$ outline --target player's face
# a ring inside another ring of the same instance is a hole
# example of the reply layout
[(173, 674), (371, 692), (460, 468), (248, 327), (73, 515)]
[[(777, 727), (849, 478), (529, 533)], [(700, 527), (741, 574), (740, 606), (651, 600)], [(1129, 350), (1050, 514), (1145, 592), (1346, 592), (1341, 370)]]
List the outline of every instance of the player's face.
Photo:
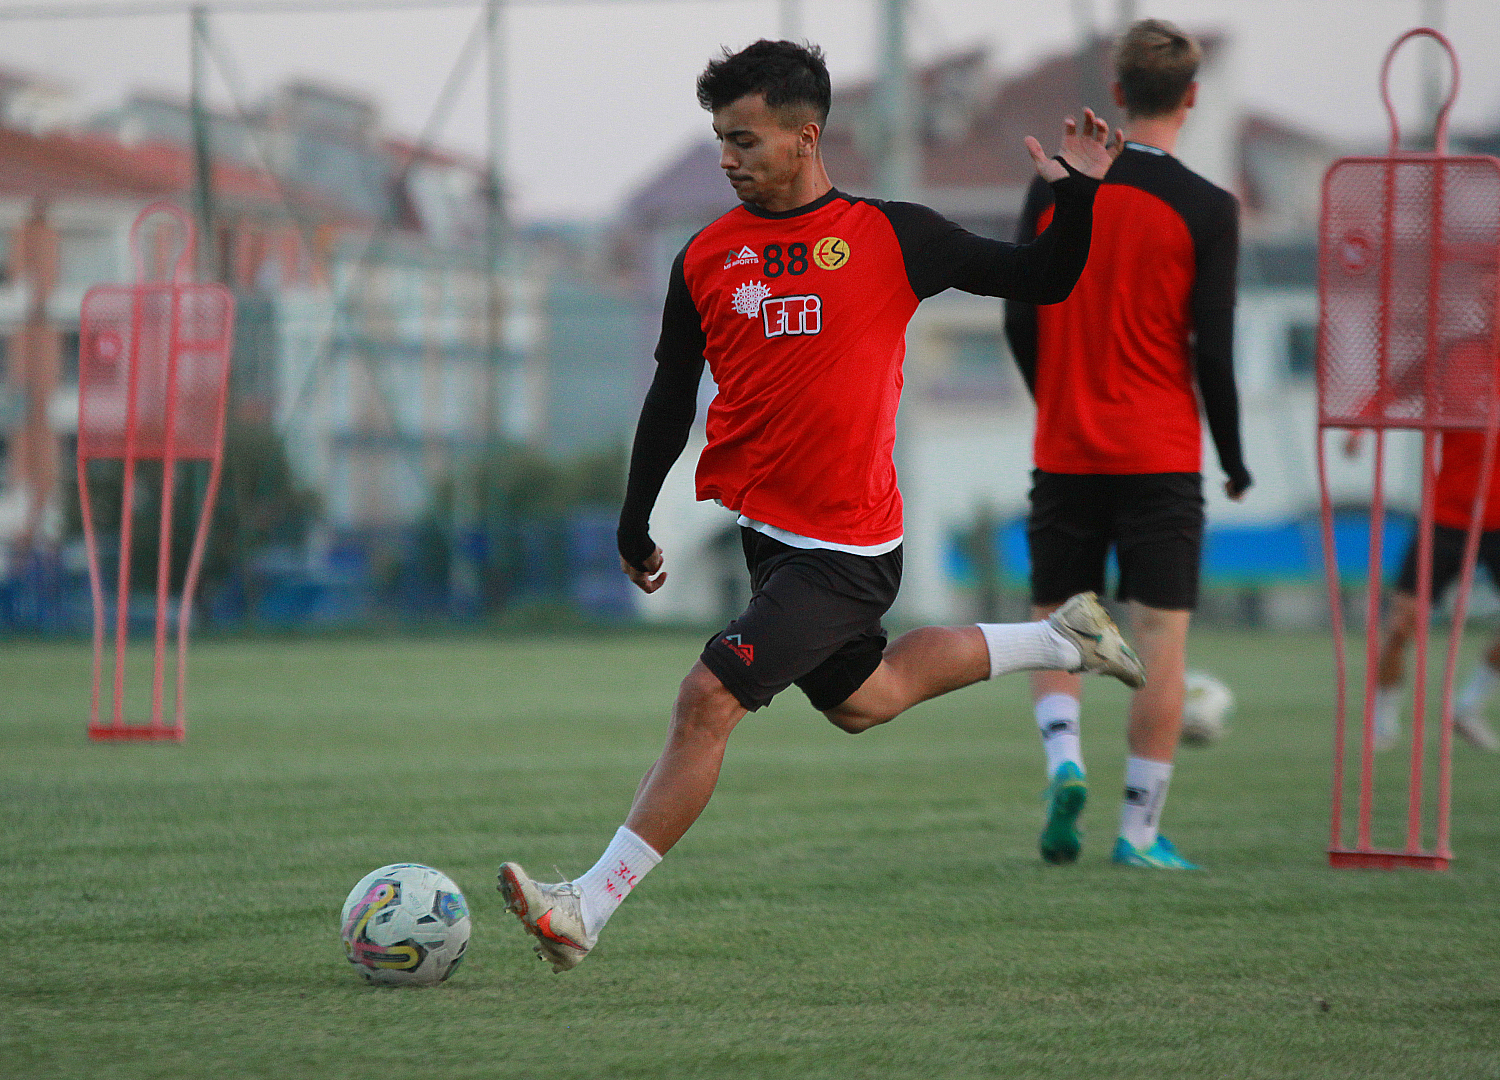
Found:
[(744, 202), (773, 208), (789, 193), (808, 160), (806, 127), (788, 127), (784, 118), (769, 109), (760, 93), (745, 96), (713, 112), (713, 127), (721, 148), (721, 165), (737, 195)]

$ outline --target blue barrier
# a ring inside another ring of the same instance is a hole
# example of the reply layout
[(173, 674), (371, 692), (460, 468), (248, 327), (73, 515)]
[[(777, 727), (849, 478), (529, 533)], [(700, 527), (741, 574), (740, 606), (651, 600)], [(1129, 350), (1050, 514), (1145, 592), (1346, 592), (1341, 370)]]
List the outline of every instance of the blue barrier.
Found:
[[(1211, 586), (1260, 586), (1283, 583), (1321, 583), (1324, 578), (1321, 522), (1316, 518), (1302, 518), (1263, 525), (1210, 526), (1205, 536), (1202, 583)], [(1347, 582), (1360, 582), (1368, 576), (1370, 519), (1366, 513), (1340, 513), (1334, 519), (1334, 541), (1341, 577)], [(995, 552), (1003, 584), (1020, 587), (1028, 582), (1030, 567), (1025, 518), (1015, 518), (996, 527)], [(1382, 568), (1387, 579), (1395, 573), (1416, 529), (1414, 520), (1405, 516), (1387, 516), (1383, 533)], [(959, 531), (949, 534), (944, 562), (951, 579), (964, 586), (974, 585), (974, 570), (966, 536)], [(1111, 575), (1117, 573), (1111, 557)]]

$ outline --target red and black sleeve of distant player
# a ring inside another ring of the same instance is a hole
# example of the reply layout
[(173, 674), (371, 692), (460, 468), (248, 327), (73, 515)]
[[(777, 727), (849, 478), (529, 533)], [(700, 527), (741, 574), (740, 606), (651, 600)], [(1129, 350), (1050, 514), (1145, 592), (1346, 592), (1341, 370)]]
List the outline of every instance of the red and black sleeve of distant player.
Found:
[[(1144, 154), (1126, 154), (1111, 169), (1106, 181), (1135, 185), (1161, 198), (1182, 217), (1194, 242), (1196, 267), (1190, 302), (1194, 328), (1193, 357), (1196, 382), (1220, 465), (1237, 494), (1252, 484), (1242, 453), (1239, 403), (1233, 363), (1233, 332), (1238, 252), (1238, 210), (1231, 195), (1202, 181), (1173, 159)], [(1005, 329), (1016, 363), (1029, 389), (1035, 394), (1038, 337), (1035, 303), (1014, 299), (1006, 303)], [(1028, 190), (1017, 232), (1019, 239), (1035, 235), (1037, 223), (1053, 199), (1049, 186), (1035, 181)]]
[[(1056, 303), (1068, 296), (1086, 264), (1092, 228), (1092, 204), (1099, 183), (1065, 164), (1069, 175), (1049, 186), (1058, 208), (1049, 229), (1026, 242), (1015, 244), (974, 235), (930, 209), (916, 204), (867, 200), (887, 217), (900, 246), (909, 285), (920, 300), (952, 287), (978, 295), (1021, 298), (1031, 303)], [(617, 535), (620, 555), (639, 570), (656, 546), (649, 533), (649, 517), (666, 476), (685, 446), (696, 414), (697, 388), (703, 370), (706, 334), (684, 277), (685, 247), (673, 264), (663, 314), (661, 335), (655, 354), (657, 368), (638, 421)]]

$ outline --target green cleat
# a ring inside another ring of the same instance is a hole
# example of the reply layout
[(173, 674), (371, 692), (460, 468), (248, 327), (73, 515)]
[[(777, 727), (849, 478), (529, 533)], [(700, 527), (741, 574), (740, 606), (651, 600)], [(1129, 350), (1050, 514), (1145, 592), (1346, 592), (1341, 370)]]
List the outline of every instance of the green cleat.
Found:
[(1149, 868), (1176, 870), (1197, 870), (1202, 869), (1181, 857), (1167, 838), (1159, 835), (1153, 845), (1145, 851), (1138, 850), (1122, 836), (1117, 838), (1112, 857), (1113, 862), (1120, 865)]
[(1039, 851), (1044, 861), (1053, 864), (1071, 864), (1077, 860), (1082, 845), (1077, 822), (1087, 799), (1087, 785), (1082, 770), (1071, 761), (1065, 761), (1058, 768), (1045, 793), (1047, 805), (1047, 820), (1039, 840)]

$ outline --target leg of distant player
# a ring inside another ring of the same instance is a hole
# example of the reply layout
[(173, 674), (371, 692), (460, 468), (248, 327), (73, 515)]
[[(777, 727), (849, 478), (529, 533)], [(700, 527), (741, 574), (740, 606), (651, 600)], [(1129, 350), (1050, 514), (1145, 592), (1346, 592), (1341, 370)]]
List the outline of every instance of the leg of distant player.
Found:
[[(1087, 790), (1081, 747), (1080, 726), (1082, 679), (1068, 672), (1038, 671), (1031, 676), (1035, 718), (1043, 741), (1048, 781), (1046, 796), (1046, 821), (1039, 839), (1038, 848), (1042, 858), (1049, 863), (1066, 864), (1076, 861), (1081, 850), (1081, 840), (1077, 823), (1086, 802)], [(1032, 611), (1034, 618), (1046, 618), (1058, 605), (1034, 606)]]
[(1484, 707), (1489, 697), (1500, 684), (1500, 635), (1491, 641), (1485, 655), (1455, 699), (1454, 710), (1454, 730), (1474, 747), (1489, 751), (1500, 750), (1500, 740), (1490, 727), (1484, 715)]
[(1158, 825), (1172, 775), (1174, 758), (1180, 733), (1184, 693), (1187, 636), (1191, 612), (1183, 610), (1165, 610), (1130, 601), (1131, 631), (1147, 673), (1147, 686), (1132, 697), (1127, 738), (1128, 752), (1119, 838), (1133, 850), (1127, 852), (1117, 840), (1116, 861), (1131, 861), (1132, 851), (1148, 859), (1159, 846)]
[(1399, 589), (1392, 592), (1377, 660), (1377, 686), (1374, 728), (1374, 746), (1378, 750), (1390, 749), (1399, 740), (1402, 688), (1404, 682), (1406, 650), (1415, 636), (1417, 625), (1417, 605), (1415, 595)]

